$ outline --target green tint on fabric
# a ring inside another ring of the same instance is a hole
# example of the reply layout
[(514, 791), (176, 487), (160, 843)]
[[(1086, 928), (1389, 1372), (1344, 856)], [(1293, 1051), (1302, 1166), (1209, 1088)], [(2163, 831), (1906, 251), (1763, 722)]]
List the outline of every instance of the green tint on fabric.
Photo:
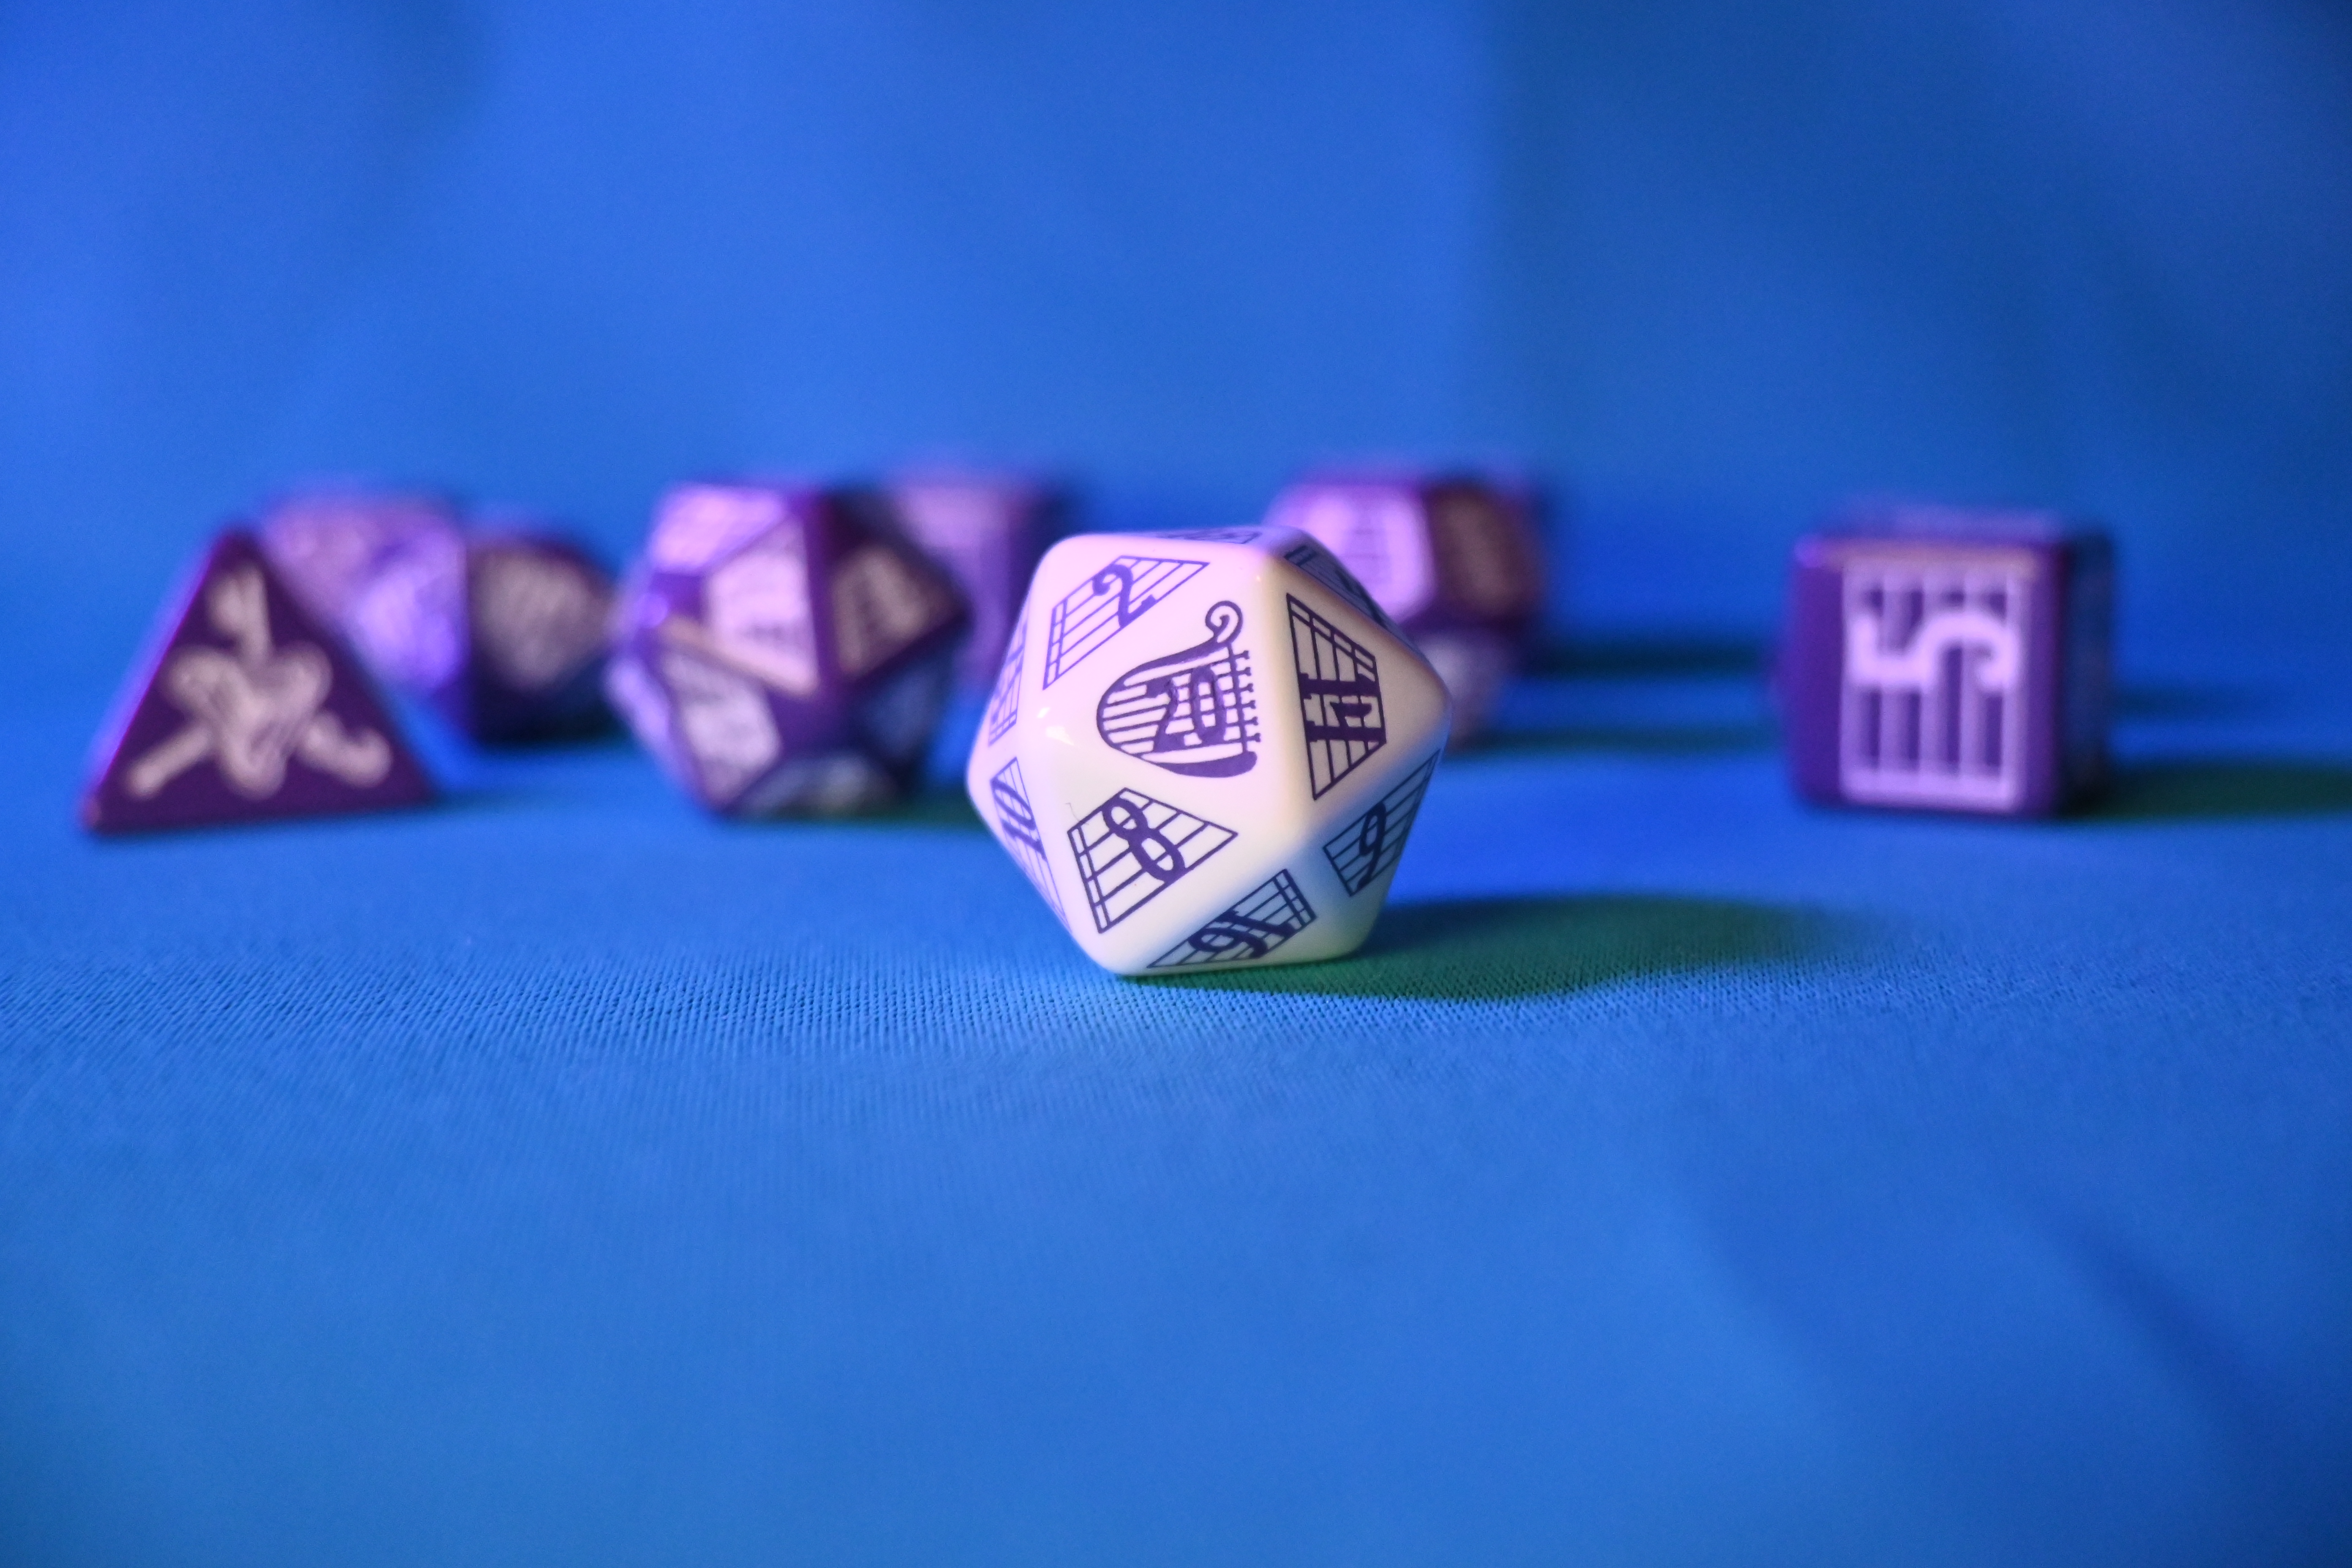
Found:
[(2047, 826), (1813, 813), (1788, 798), (1753, 672), (1606, 649), (1514, 692), (1497, 745), (1442, 768), (1372, 945), (1329, 965), (1136, 984), (1093, 971), (955, 796), (848, 825), (723, 826), (698, 816), (622, 744), (485, 762), (446, 750), (447, 805), (375, 818), (98, 844), (68, 826), (79, 714), (20, 717), (6, 734), (0, 941), (0, 1539), (16, 1563), (2167, 1563), (2324, 1561), (2352, 1539), (2341, 1488), (2352, 1431), (2352, 707), (2286, 679), (2136, 690), (2112, 807)]

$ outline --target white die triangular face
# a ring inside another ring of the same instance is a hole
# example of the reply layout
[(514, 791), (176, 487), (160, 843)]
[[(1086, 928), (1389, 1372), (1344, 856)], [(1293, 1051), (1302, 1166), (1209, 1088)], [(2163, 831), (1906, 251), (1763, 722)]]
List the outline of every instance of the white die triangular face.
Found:
[(982, 816), (1090, 957), (1118, 973), (1182, 972), (1311, 960), (1349, 952), (1370, 930), (1445, 738), (1445, 689), (1419, 655), (1368, 606), (1353, 579), (1297, 532), (1271, 527), (1165, 535), (1089, 535), (1063, 541), (1042, 562), (968, 769), (968, 788)]

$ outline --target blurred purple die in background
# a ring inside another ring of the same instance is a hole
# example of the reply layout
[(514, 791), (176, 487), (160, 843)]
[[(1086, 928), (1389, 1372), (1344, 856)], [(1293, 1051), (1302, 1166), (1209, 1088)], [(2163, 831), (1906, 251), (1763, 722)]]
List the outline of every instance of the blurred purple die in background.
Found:
[(288, 584), (312, 615), (340, 630), (376, 676), (389, 684), (421, 695), (449, 680), (463, 659), (464, 543), (460, 513), (453, 501), (430, 494), (351, 489), (298, 494), (279, 500), (263, 513), (260, 543)]
[(1016, 476), (941, 472), (903, 474), (888, 487), (908, 533), (948, 569), (965, 595), (971, 616), (971, 630), (956, 663), (955, 685), (965, 692), (986, 692), (994, 682), (1020, 603), (1042, 552), (1058, 530), (1066, 507), (1066, 495), (1052, 485)]
[(503, 521), (469, 536), (467, 542), (467, 656), (458, 679), (444, 684), (433, 700), (467, 732), (481, 742), (520, 742), (592, 733), (609, 723), (601, 681), (604, 649), (615, 594), (611, 577), (598, 563), (568, 537), (534, 525)]
[(877, 492), (775, 484), (698, 482), (677, 486), (660, 501), (644, 558), (631, 569), (616, 617), (605, 686), (614, 705), (667, 771), (692, 797), (720, 815), (835, 814), (891, 802), (915, 780), (948, 698), (958, 641), (969, 620), (963, 597), (945, 571), (901, 531), (887, 498)]
[(610, 575), (576, 543), (531, 520), (514, 519), (469, 532), (454, 504), (426, 496), (341, 492), (293, 497), (270, 510), (262, 526), (263, 545), (311, 611), (338, 626), (380, 679), (426, 700), (472, 740), (492, 743), (529, 742), (593, 732), (608, 721), (598, 677), (614, 592)]
[(336, 637), (304, 609), (247, 532), (229, 529), (216, 537), (162, 611), (152, 647), (136, 665), (99, 741), (80, 812), (86, 827), (103, 833), (194, 826), (291, 816), (352, 813), (421, 804), (433, 798), (432, 784), (366, 678)]
[(1796, 546), (1778, 678), (1791, 778), (1800, 795), (1822, 803), (2022, 816), (2053, 814), (2094, 793), (2106, 779), (2114, 555), (2105, 533), (2050, 513), (1882, 504), (1856, 510)]
[(1303, 479), (1276, 497), (1266, 521), (1307, 531), (1333, 552), (1419, 647), (1444, 681), (1454, 702), (1452, 744), (1472, 741), (1484, 729), (1505, 683), (1517, 672), (1546, 599), (1545, 553), (1538, 525), (1541, 500), (1532, 488), (1467, 476), (1329, 475)]

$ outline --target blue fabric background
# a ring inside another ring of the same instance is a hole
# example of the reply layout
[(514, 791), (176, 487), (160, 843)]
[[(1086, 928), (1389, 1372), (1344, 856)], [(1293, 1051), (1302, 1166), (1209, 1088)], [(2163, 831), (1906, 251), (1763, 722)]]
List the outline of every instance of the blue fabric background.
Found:
[[(2352, 579), (2352, 21), (2319, 3), (1192, 5), (160, 5), (15, 3), (0, 19), (0, 1561), (26, 1563), (2325, 1563), (2352, 1552), (2352, 666), (2340, 608)], [(453, 798), (407, 816), (97, 845), (70, 826), (82, 749), (163, 588), (216, 520), (300, 473), (433, 477), (564, 511), (618, 553), (662, 481), (700, 468), (849, 470), (926, 453), (1067, 464), (1108, 524), (1244, 518), (1301, 461), (1363, 452), (1524, 457), (1577, 484), (1555, 629), (1579, 650), (1512, 694), (1501, 744), (1442, 771), (1374, 949), (1345, 964), (1181, 986), (1096, 974), (950, 797), (861, 825), (728, 827), (697, 818), (626, 746), (480, 759), (419, 722)], [(1781, 786), (1753, 660), (1795, 530), (1844, 494), (1878, 489), (2056, 502), (2108, 516), (2126, 559), (2125, 788), (2103, 813), (2028, 828), (1806, 813)]]

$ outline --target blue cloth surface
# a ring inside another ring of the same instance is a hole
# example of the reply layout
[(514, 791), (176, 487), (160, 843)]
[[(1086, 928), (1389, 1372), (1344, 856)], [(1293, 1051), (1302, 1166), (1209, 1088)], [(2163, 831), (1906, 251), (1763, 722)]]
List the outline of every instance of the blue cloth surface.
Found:
[[(0, 1564), (1798, 1563), (2303, 1564), (2352, 1557), (2352, 21), (2318, 0), (1448, 0), (794, 5), (734, 0), (20, 0), (0, 6)], [(81, 753), (163, 587), (218, 521), (305, 473), (430, 480), (559, 512), (618, 556), (664, 482), (705, 470), (850, 473), (922, 456), (1069, 466), (1098, 525), (1237, 521), (1304, 462), (1379, 454), (1522, 459), (1572, 483), (1550, 634), (1576, 654), (1511, 694), (1499, 743), (1442, 769), (1370, 950), (1290, 973), (1138, 984), (1092, 971), (951, 795), (862, 824), (732, 827), (699, 818), (627, 746), (476, 757), (417, 721), (450, 799), (406, 816), (98, 844), (71, 826)], [(1756, 669), (1795, 533), (1853, 492), (2046, 504), (2105, 519), (2121, 545), (2125, 787), (2101, 813), (2031, 827), (1803, 811), (1781, 784)]]
[(2144, 688), (2125, 734), (2137, 764), (2107, 813), (2036, 827), (1807, 812), (1788, 798), (1753, 680), (1650, 652), (1523, 684), (1495, 747), (1442, 769), (1370, 952), (1344, 963), (1195, 984), (1133, 984), (1095, 973), (951, 795), (857, 825), (727, 826), (699, 818), (625, 746), (468, 763), (447, 805), (399, 816), (100, 844), (68, 825), (79, 713), (17, 721), (5, 736), (0, 1162), (0, 1539), (17, 1563), (2018, 1562), (2147, 1563), (2331, 1561), (2352, 1538), (2352, 705), (2294, 681)]

